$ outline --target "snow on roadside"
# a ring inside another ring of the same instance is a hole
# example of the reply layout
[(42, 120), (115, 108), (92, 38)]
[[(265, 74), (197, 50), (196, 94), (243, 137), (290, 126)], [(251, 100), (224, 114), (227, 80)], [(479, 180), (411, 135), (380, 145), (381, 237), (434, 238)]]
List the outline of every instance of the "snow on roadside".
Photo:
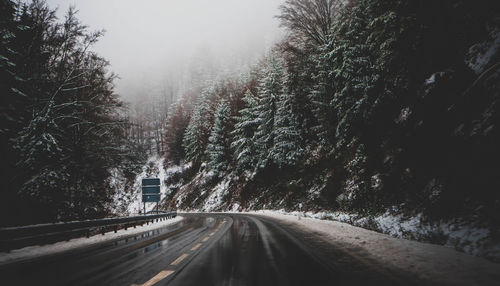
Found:
[(126, 208), (126, 204), (132, 199), (133, 194), (127, 191), (127, 181), (121, 169), (116, 168), (112, 168), (110, 172), (110, 176), (108, 179), (108, 184), (111, 189), (114, 190), (113, 202), (111, 205), (111, 212), (115, 214), (122, 214)]
[[(137, 175), (135, 180), (130, 190), (125, 189), (126, 187), (123, 177), (118, 170), (112, 170), (112, 176), (110, 180), (110, 186), (115, 189), (115, 195), (113, 199), (113, 213), (121, 215), (129, 215), (136, 214), (143, 209), (142, 196), (142, 178), (160, 178), (161, 185), (160, 186), (160, 191), (161, 199), (163, 199), (167, 193), (167, 187), (164, 183), (168, 175), (176, 171), (175, 169), (170, 169), (166, 171), (163, 166), (164, 158), (157, 156), (151, 156), (142, 168), (141, 173)], [(146, 211), (152, 211), (157, 205), (153, 203), (146, 203)]]
[(227, 195), (228, 191), (229, 184), (231, 181), (231, 179), (227, 178), (223, 180), (213, 188), (210, 195), (209, 196), (205, 201), (205, 203), (202, 209), (204, 211), (210, 212), (218, 209), (222, 206), (224, 197)]
[(22, 248), (23, 249), (14, 250), (8, 253), (0, 253), (0, 265), (6, 263), (11, 263), (17, 261), (25, 260), (47, 255), (51, 255), (60, 253), (78, 248), (91, 246), (97, 244), (113, 240), (118, 240), (132, 235), (154, 230), (163, 227), (174, 224), (184, 219), (181, 215), (177, 217), (156, 223), (153, 223), (148, 225), (138, 226), (135, 228), (128, 228), (128, 230), (122, 229), (115, 233), (113, 231), (109, 232), (104, 235), (99, 234), (88, 238), (85, 237), (72, 239), (68, 241), (63, 241), (48, 245), (36, 246), (30, 246)]
[(304, 217), (302, 213), (296, 212), (292, 214), (281, 211), (265, 211), (252, 211), (248, 213), (270, 217), (279, 220), (285, 224), (299, 226), (302, 230), (307, 230), (312, 233), (316, 233), (327, 240), (340, 246), (351, 255), (357, 257), (368, 257), (372, 260), (391, 269), (408, 272), (422, 279), (429, 281), (434, 285), (495, 285), (500, 279), (500, 265), (479, 257), (472, 256), (455, 250), (449, 247), (397, 238), (384, 234), (336, 221), (330, 221)]
[(441, 244), (464, 252), (468, 254), (487, 258), (496, 261), (500, 261), (500, 243), (493, 243), (488, 229), (478, 227), (459, 221), (444, 221), (434, 224), (430, 224), (424, 221), (422, 214), (407, 218), (400, 214), (394, 215), (387, 212), (384, 214), (373, 218), (361, 217), (357, 215), (340, 212), (290, 212), (284, 210), (272, 211), (284, 215), (290, 215), (300, 217), (305, 217), (323, 220), (329, 220), (341, 222), (390, 235), (394, 237), (427, 242), (432, 241), (436, 243), (438, 239)]

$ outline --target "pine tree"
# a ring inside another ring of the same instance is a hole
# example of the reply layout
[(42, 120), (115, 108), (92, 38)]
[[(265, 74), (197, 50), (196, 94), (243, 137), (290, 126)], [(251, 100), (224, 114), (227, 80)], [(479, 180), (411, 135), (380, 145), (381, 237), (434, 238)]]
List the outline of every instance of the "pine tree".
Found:
[(258, 126), (258, 120), (257, 122), (258, 114), (256, 108), (258, 104), (257, 99), (251, 92), (250, 90), (247, 90), (243, 99), (245, 103), (245, 107), (239, 111), (239, 115), (234, 119), (236, 120), (235, 129), (232, 133), (234, 140), (231, 144), (232, 149), (233, 148), (237, 165), (240, 170), (243, 170), (251, 168), (255, 162), (255, 156), (256, 148), (254, 139), (254, 135)]
[(213, 109), (211, 106), (210, 101), (214, 93), (212, 89), (209, 87), (203, 91), (191, 117), (190, 121), (183, 138), (183, 146), (186, 153), (186, 160), (197, 164), (201, 163), (204, 159), (205, 152), (208, 142), (212, 125)]
[[(32, 120), (28, 126), (21, 130), (15, 142), (15, 146), (19, 151), (21, 155), (21, 159), (17, 164), (18, 167), (23, 169), (30, 174), (29, 178), (23, 185), (20, 191), (23, 196), (37, 201), (43, 204), (56, 204), (67, 200), (67, 194), (65, 191), (70, 180), (67, 168), (67, 163), (62, 159), (69, 157), (69, 150), (63, 146), (64, 131), (56, 124), (53, 103), (49, 103), (47, 109), (42, 111)], [(61, 205), (57, 206), (62, 209)]]
[(329, 52), (337, 42), (333, 39), (329, 44), (322, 47), (318, 55), (314, 55), (313, 59), (316, 64), (316, 69), (313, 76), (314, 81), (314, 85), (309, 95), (309, 97), (312, 103), (312, 112), (318, 124), (312, 128), (317, 135), (318, 138), (321, 145), (331, 147), (335, 141), (336, 116), (331, 103), (335, 89), (336, 83), (333, 79), (333, 75), (332, 70), (334, 70), (333, 60)]
[(300, 128), (294, 111), (292, 107), (293, 103), (294, 95), (285, 92), (278, 97), (277, 108), (273, 129), (275, 134), (274, 142), (269, 155), (273, 162), (281, 168), (288, 166), (293, 166), (297, 164), (302, 157), (304, 151), (302, 145), (304, 141), (301, 135)]
[(179, 164), (185, 157), (184, 139), (186, 131), (190, 121), (188, 108), (186, 107), (186, 103), (182, 101), (179, 101), (171, 105), (170, 109), (165, 130), (164, 144), (165, 146), (165, 157), (169, 160), (173, 161), (175, 164)]
[(267, 60), (264, 72), (264, 77), (259, 81), (258, 106), (255, 108), (258, 115), (257, 122), (259, 125), (255, 134), (255, 139), (257, 146), (257, 150), (258, 168), (266, 168), (272, 160), (270, 162), (269, 154), (269, 150), (273, 147), (276, 134), (275, 125), (276, 103), (283, 89), (282, 83), (283, 79), (283, 68), (280, 62), (275, 55), (270, 55)]
[(126, 133), (127, 123), (123, 116), (123, 106), (113, 89), (115, 76), (107, 70), (109, 62), (87, 49), (102, 37), (102, 32), (88, 32), (86, 27), (79, 22), (73, 9), (69, 10), (63, 23), (58, 23), (54, 11), (50, 9), (44, 1), (34, 1), (19, 8), (17, 20), (24, 27), (16, 32), (15, 43), (18, 48), (15, 56), (16, 70), (25, 80), (22, 85), (27, 104), (15, 106), (15, 118), (23, 124), (9, 141), (19, 153), (16, 166), (17, 177), (23, 186), (14, 189), (17, 198), (29, 203), (33, 211), (38, 213), (36, 217), (27, 217), (30, 223), (50, 220), (101, 217), (107, 213), (108, 203), (112, 194), (104, 187), (110, 168), (119, 165), (126, 153), (124, 141)]
[(23, 80), (17, 73), (15, 60), (17, 53), (15, 50), (15, 38), (20, 28), (20, 26), (15, 19), (16, 15), (16, 6), (11, 0), (1, 0), (0, 5), (0, 91), (2, 95), (0, 107), (0, 136), (5, 138), (4, 132), (11, 132), (19, 119), (14, 115), (15, 109), (19, 103), (20, 98), (27, 96), (18, 89)]
[(24, 28), (19, 22), (17, 18), (18, 8), (16, 4), (9, 0), (0, 0), (0, 109), (0, 149), (2, 153), (0, 163), (0, 179), (5, 185), (9, 186), (9, 190), (3, 191), (3, 198), (0, 202), (0, 225), (3, 218), (9, 218), (10, 210), (16, 197), (16, 190), (19, 184), (15, 181), (19, 171), (13, 168), (18, 160), (18, 152), (13, 148), (12, 140), (25, 125), (27, 120), (25, 116), (26, 110), (27, 95), (22, 90), (25, 79), (19, 72), (18, 60), (20, 47), (16, 44), (16, 37), (20, 30)]
[(215, 123), (212, 129), (207, 148), (208, 165), (208, 169), (214, 172), (217, 176), (221, 177), (228, 169), (231, 159), (230, 144), (231, 140), (230, 135), (230, 110), (225, 100), (222, 100), (217, 110), (215, 121)]

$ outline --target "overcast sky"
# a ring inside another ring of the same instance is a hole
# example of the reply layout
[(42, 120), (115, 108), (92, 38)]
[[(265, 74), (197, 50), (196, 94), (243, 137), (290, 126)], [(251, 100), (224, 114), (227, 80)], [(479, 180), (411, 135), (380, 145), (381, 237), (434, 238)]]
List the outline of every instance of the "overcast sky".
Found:
[(273, 17), (278, 14), (278, 7), (284, 0), (48, 0), (49, 5), (53, 8), (59, 7), (58, 14), (61, 18), (71, 4), (77, 7), (79, 19), (93, 30), (105, 28), (106, 34), (95, 47), (96, 51), (111, 62), (111, 69), (122, 78), (117, 82), (117, 91), (127, 98), (133, 97), (143, 88), (147, 89), (159, 84), (166, 75), (182, 71), (197, 57), (211, 55), (219, 61), (229, 60), (236, 57), (250, 58), (260, 56), (281, 34), (278, 20)]

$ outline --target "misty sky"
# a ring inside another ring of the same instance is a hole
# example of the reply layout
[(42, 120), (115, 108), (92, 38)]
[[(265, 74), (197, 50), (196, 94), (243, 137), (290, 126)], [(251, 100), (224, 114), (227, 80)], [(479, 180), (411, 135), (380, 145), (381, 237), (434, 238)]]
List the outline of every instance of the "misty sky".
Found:
[(117, 83), (117, 92), (129, 100), (147, 94), (147, 90), (154, 90), (167, 82), (166, 78), (179, 77), (198, 59), (207, 57), (219, 62), (229, 62), (233, 64), (259, 58), (280, 36), (279, 21), (273, 17), (279, 13), (278, 7), (284, 0), (47, 0), (51, 8), (59, 7), (58, 15), (61, 19), (71, 4), (77, 7), (79, 19), (93, 30), (105, 28), (106, 34), (94, 48), (99, 54), (110, 61), (112, 70), (122, 78)]

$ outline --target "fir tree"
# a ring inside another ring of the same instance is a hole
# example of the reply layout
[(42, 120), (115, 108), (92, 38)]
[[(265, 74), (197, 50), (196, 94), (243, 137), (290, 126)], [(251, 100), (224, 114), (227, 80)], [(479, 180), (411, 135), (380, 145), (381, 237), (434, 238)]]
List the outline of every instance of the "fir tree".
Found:
[(309, 97), (312, 103), (312, 113), (316, 119), (317, 125), (312, 128), (317, 135), (318, 138), (321, 145), (331, 147), (335, 141), (336, 116), (331, 102), (335, 88), (335, 81), (333, 80), (332, 71), (334, 69), (333, 60), (329, 52), (335, 44), (335, 41), (331, 41), (329, 44), (322, 47), (321, 52), (313, 57), (316, 64), (316, 69), (312, 76), (315, 83), (309, 95)]
[[(19, 134), (15, 142), (15, 146), (19, 151), (21, 155), (21, 159), (17, 164), (18, 167), (24, 169), (30, 176), (23, 185), (20, 191), (23, 197), (32, 199), (47, 205), (51, 204), (56, 205), (67, 200), (67, 194), (63, 191), (67, 188), (67, 184), (70, 180), (67, 168), (67, 162), (63, 162), (63, 158), (67, 158), (69, 154), (69, 150), (63, 146), (64, 131), (56, 124), (53, 103), (50, 103), (46, 110), (41, 111)], [(55, 207), (58, 208), (62, 209), (61, 205)]]
[(2, 153), (0, 164), (0, 179), (4, 184), (8, 185), (10, 190), (3, 192), (3, 198), (0, 202), (0, 218), (9, 217), (10, 206), (15, 202), (16, 194), (15, 190), (19, 187), (16, 181), (18, 170), (13, 167), (18, 160), (18, 152), (12, 147), (12, 138), (17, 137), (17, 132), (26, 125), (27, 119), (25, 115), (27, 112), (26, 108), (27, 96), (23, 91), (24, 77), (19, 72), (18, 60), (20, 47), (17, 44), (16, 35), (25, 27), (19, 23), (17, 18), (18, 12), (18, 7), (11, 0), (0, 0), (0, 109), (0, 149)]
[(293, 166), (297, 164), (302, 157), (304, 151), (302, 145), (304, 141), (301, 135), (300, 128), (294, 110), (292, 109), (294, 96), (293, 94), (282, 93), (278, 98), (277, 107), (273, 129), (275, 134), (273, 145), (270, 151), (270, 156), (275, 164), (282, 168), (288, 166)]
[(268, 166), (270, 162), (269, 154), (269, 150), (273, 147), (276, 134), (275, 125), (276, 103), (283, 88), (282, 84), (283, 78), (283, 68), (280, 62), (276, 57), (276, 55), (269, 55), (264, 72), (264, 77), (259, 81), (258, 106), (255, 108), (258, 115), (257, 121), (259, 125), (255, 134), (255, 140), (257, 144), (257, 150), (258, 168), (264, 168)]
[(217, 110), (215, 121), (209, 140), (209, 143), (207, 147), (208, 169), (214, 172), (217, 176), (221, 177), (228, 169), (231, 160), (230, 143), (231, 142), (230, 135), (230, 110), (225, 100), (222, 100)]
[(172, 161), (176, 164), (179, 164), (185, 157), (184, 139), (186, 131), (190, 121), (188, 108), (186, 107), (186, 103), (182, 101), (178, 101), (171, 106), (170, 109), (165, 130), (166, 135), (164, 140), (165, 150), (165, 154), (166, 158)]
[(88, 32), (86, 27), (79, 22), (73, 9), (69, 10), (63, 23), (58, 23), (54, 11), (50, 9), (44, 1), (34, 1), (17, 8), (17, 15), (14, 19), (21, 28), (16, 30), (12, 42), (16, 47), (12, 57), (16, 74), (25, 79), (19, 81), (20, 88), (12, 81), (6, 82), (7, 88), (23, 91), (23, 102), (12, 104), (13, 110), (10, 115), (18, 126), (15, 133), (11, 132), (8, 136), (9, 147), (17, 152), (16, 163), (11, 165), (16, 174), (16, 184), (12, 184), (12, 194), (19, 203), (26, 203), (36, 216), (27, 212), (19, 218), (30, 223), (60, 219), (89, 218), (103, 216), (108, 212), (108, 203), (112, 194), (104, 186), (111, 167), (119, 166), (126, 154), (124, 141), (128, 124), (123, 117), (123, 106), (113, 89), (115, 76), (107, 70), (108, 62), (88, 49), (102, 36), (102, 32)]
[(245, 103), (245, 107), (239, 111), (239, 116), (236, 117), (235, 129), (232, 133), (234, 140), (231, 144), (231, 146), (234, 150), (235, 158), (237, 165), (240, 170), (243, 170), (251, 168), (255, 162), (255, 156), (256, 148), (254, 138), (255, 131), (257, 130), (258, 124), (257, 118), (259, 117), (256, 109), (258, 104), (257, 99), (251, 92), (250, 90), (247, 90), (243, 99)]
[(206, 88), (202, 93), (192, 115), (188, 126), (185, 132), (183, 140), (183, 145), (186, 156), (186, 160), (198, 164), (203, 161), (212, 123), (213, 111), (210, 102), (210, 98), (213, 94), (213, 92), (210, 88)]

